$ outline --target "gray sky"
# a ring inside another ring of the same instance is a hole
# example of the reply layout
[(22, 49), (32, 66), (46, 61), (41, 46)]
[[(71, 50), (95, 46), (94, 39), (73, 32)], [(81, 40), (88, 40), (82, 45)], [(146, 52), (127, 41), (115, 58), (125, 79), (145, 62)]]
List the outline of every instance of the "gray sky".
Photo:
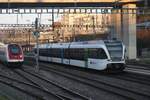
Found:
[[(18, 24), (32, 24), (35, 20), (36, 16), (37, 17), (39, 16), (36, 14), (0, 14), (0, 24), (17, 24), (17, 15), (18, 17)], [(51, 22), (51, 14), (41, 14), (41, 24), (50, 24)], [(57, 21), (60, 17), (60, 15), (55, 15), (57, 14), (54, 15), (55, 21)]]

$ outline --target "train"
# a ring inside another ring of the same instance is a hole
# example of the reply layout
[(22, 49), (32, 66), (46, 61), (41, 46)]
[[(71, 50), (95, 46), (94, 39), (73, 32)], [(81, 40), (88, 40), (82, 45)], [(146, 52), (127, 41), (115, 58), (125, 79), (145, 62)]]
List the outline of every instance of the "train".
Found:
[[(69, 65), (75, 66), (92, 69), (98, 70), (115, 71), (123, 71), (125, 67), (125, 46), (121, 41), (115, 40), (97, 40), (93, 41), (87, 41), (79, 42), (61, 43), (54, 43), (40, 44), (39, 47), (39, 60), (42, 61), (51, 62)], [(37, 54), (37, 46), (35, 46), (34, 49), (35, 54)]]
[(17, 44), (6, 44), (0, 43), (0, 61), (4, 64), (11, 67), (18, 67), (22, 66), (22, 65), (24, 61), (24, 56), (21, 46), (20, 46)]

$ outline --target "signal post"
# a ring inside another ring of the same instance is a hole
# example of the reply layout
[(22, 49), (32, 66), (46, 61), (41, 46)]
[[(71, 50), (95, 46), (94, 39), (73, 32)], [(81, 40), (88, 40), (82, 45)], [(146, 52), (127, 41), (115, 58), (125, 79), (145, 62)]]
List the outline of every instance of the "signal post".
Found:
[(35, 32), (34, 30), (33, 34), (36, 38), (36, 53), (35, 58), (36, 56), (35, 60), (36, 58), (36, 62), (35, 71), (38, 72), (39, 70), (39, 40), (38, 39), (40, 35), (39, 29), (40, 25), (38, 18), (36, 18), (35, 21)]

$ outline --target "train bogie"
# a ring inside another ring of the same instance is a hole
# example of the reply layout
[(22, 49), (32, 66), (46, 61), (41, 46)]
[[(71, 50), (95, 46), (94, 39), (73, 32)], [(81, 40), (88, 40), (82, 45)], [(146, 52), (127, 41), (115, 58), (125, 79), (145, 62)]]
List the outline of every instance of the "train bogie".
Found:
[(5, 65), (9, 67), (15, 68), (16, 67), (21, 67), (23, 64), (23, 62), (6, 62)]

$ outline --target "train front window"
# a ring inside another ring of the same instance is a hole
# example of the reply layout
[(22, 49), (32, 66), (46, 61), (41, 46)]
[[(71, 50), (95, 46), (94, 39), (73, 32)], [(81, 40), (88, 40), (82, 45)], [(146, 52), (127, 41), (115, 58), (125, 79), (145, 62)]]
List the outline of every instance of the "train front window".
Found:
[(115, 41), (111, 42), (105, 42), (107, 49), (110, 55), (110, 58), (114, 61), (120, 61), (122, 58), (122, 53), (123, 55), (122, 50), (123, 52), (122, 43), (119, 41)]
[(9, 45), (9, 47), (8, 47), (10, 52), (13, 54), (19, 54), (21, 51), (19, 46), (17, 45)]
[(118, 60), (122, 58), (122, 51), (109, 51), (110, 53), (111, 58), (114, 60), (117, 59), (115, 60), (119, 59)]
[(112, 47), (115, 49), (108, 49), (108, 50), (110, 54), (110, 56), (112, 60), (120, 60), (122, 57), (122, 47), (121, 46), (119, 47)]

